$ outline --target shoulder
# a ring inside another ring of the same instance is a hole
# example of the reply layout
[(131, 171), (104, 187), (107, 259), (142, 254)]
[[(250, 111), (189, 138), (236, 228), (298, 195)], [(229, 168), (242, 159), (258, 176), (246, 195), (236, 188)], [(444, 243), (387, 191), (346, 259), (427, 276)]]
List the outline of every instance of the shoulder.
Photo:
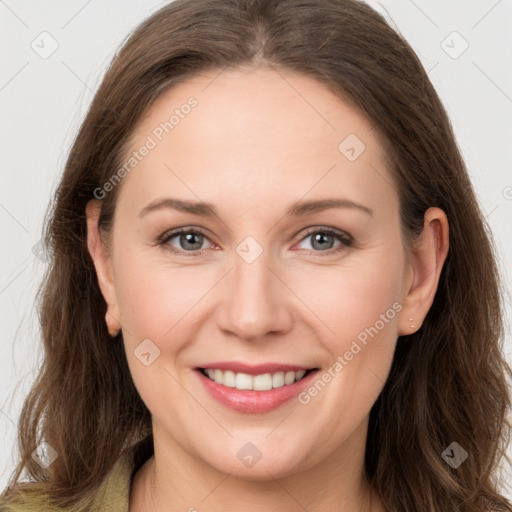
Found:
[[(91, 512), (99, 512), (115, 510), (117, 512), (129, 512), (129, 496), (133, 475), (148, 454), (140, 451), (140, 442), (123, 451), (110, 471), (100, 485), (91, 503), (82, 509)], [(63, 509), (50, 504), (48, 494), (40, 491), (41, 486), (30, 482), (23, 482), (13, 490), (5, 491), (0, 497), (0, 512), (64, 512)], [(82, 508), (78, 507), (76, 512)]]
[(115, 510), (119, 512), (128, 512), (129, 508), (129, 499), (132, 481), (136, 472), (151, 455), (153, 451), (152, 436), (149, 436), (134, 445), (126, 449), (120, 456), (112, 469), (102, 483), (92, 504), (91, 512)]
[(117, 461), (102, 483), (91, 506), (91, 512), (106, 510), (115, 510), (121, 512), (128, 512), (130, 486), (134, 469), (134, 448), (132, 447), (123, 452)]
[(47, 493), (41, 490), (41, 487), (32, 482), (22, 482), (13, 489), (5, 490), (0, 497), (0, 512), (30, 512), (34, 511), (43, 512), (62, 512), (56, 507), (51, 505)]

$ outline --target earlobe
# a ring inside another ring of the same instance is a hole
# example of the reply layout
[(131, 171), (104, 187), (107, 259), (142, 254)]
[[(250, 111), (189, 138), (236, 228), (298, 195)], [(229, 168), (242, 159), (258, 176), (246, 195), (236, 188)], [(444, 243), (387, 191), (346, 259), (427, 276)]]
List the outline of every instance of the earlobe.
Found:
[(436, 294), (442, 269), (448, 253), (449, 245), (449, 227), (446, 215), (440, 208), (432, 207), (425, 212), (423, 232), (411, 255), (411, 277), (405, 284), (403, 307), (399, 328), (399, 335), (410, 335), (419, 329), (433, 302)]
[(89, 201), (86, 207), (87, 229), (87, 247), (94, 264), (100, 289), (107, 305), (107, 310), (105, 319), (110, 335), (114, 337), (119, 333), (121, 326), (113, 273), (111, 261), (101, 238), (101, 234), (98, 225), (98, 221), (101, 208), (101, 201), (94, 199)]

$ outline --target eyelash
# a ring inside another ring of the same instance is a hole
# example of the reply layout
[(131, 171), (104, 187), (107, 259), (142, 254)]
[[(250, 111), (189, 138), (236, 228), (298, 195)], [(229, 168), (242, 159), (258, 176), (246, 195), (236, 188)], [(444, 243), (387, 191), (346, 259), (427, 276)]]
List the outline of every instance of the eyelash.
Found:
[[(298, 241), (300, 242), (312, 235), (318, 233), (330, 235), (342, 243), (337, 247), (323, 251), (307, 250), (308, 252), (321, 257), (331, 255), (340, 252), (353, 244), (353, 239), (347, 234), (330, 228), (316, 227), (308, 232)], [(187, 257), (193, 257), (202, 256), (206, 250), (192, 251), (185, 251), (179, 250), (167, 244), (170, 240), (178, 235), (185, 234), (200, 234), (208, 239), (207, 233), (198, 228), (191, 229), (189, 228), (182, 228), (177, 230), (169, 232), (166, 232), (159, 237), (158, 244), (170, 252)]]

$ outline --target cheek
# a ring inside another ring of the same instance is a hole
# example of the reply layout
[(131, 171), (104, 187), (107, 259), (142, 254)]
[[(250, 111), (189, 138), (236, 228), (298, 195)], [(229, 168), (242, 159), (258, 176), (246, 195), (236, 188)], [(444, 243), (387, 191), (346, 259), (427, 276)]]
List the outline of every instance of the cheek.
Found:
[[(380, 307), (373, 303), (371, 308), (366, 303), (361, 303), (362, 311), (357, 309), (357, 304), (352, 303), (353, 315), (345, 314), (342, 319), (335, 327), (336, 335), (325, 341), (325, 347), (332, 356), (328, 371), (334, 388), (338, 401), (344, 402), (344, 407), (369, 408), (378, 395), (386, 380), (391, 366), (397, 339), (397, 325), (398, 313), (401, 308), (400, 303), (396, 301), (393, 303), (387, 302)], [(354, 401), (355, 396), (359, 398)]]
[(336, 267), (328, 267), (317, 269), (313, 272), (304, 272), (299, 276), (290, 276), (294, 291), (310, 312), (319, 333), (332, 354), (340, 354), (349, 349), (350, 342), (360, 336), (363, 340), (366, 330), (377, 324), (377, 328), (385, 336), (394, 336), (397, 332), (398, 311), (402, 308), (399, 302), (401, 300), (402, 264), (399, 253), (394, 256), (382, 252), (366, 255), (359, 259), (355, 257)]
[[(297, 294), (305, 298), (308, 307), (314, 314), (307, 314), (312, 326), (327, 355), (325, 365), (308, 388), (298, 395), (299, 408), (297, 414), (302, 414), (304, 418), (315, 418), (315, 424), (322, 426), (323, 432), (329, 432), (328, 436), (322, 436), (322, 453), (331, 453), (358, 430), (358, 426), (364, 424), (385, 383), (392, 362), (397, 336), (398, 314), (401, 309), (399, 290), (401, 268), (399, 259), (391, 265), (392, 258), (374, 254), (371, 258), (358, 260), (357, 264), (348, 265), (323, 270), (314, 276), (308, 274), (302, 281)], [(288, 441), (284, 434), (281, 441), (285, 447)]]
[[(382, 252), (360, 260), (351, 265), (341, 266), (336, 270), (321, 272), (302, 280), (300, 289), (297, 293), (306, 298), (307, 307), (315, 313), (317, 330), (325, 334), (319, 338), (331, 357), (329, 368), (320, 375), (308, 396), (303, 397), (303, 404), (314, 400), (324, 411), (342, 410), (347, 413), (343, 418), (362, 418), (370, 409), (385, 383), (393, 358), (398, 332), (398, 319), (402, 306), (400, 302), (402, 264), (401, 255)], [(343, 420), (335, 425), (336, 429), (349, 428)]]
[(194, 272), (193, 267), (185, 268), (174, 268), (143, 254), (125, 254), (122, 261), (117, 262), (116, 283), (116, 292), (119, 305), (122, 324), (129, 336), (161, 340), (175, 334), (178, 329), (178, 323), (204, 294), (204, 279), (200, 279), (200, 272)]
[(182, 407), (183, 391), (178, 381), (181, 377), (177, 372), (176, 361), (181, 351), (192, 338), (184, 329), (187, 324), (187, 314), (206, 292), (200, 288), (201, 280), (193, 274), (170, 268), (147, 258), (125, 254), (118, 264), (116, 275), (116, 287), (123, 330), (123, 336), (128, 363), (134, 383), (142, 399), (151, 411), (160, 411), (163, 404), (167, 404), (168, 414), (172, 416), (178, 407)]

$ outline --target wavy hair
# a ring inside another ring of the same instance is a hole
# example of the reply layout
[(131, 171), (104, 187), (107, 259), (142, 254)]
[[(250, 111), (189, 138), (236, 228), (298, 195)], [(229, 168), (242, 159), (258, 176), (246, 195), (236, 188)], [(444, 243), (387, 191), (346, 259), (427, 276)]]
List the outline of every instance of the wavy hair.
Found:
[[(511, 401), (508, 379), (512, 373), (503, 356), (504, 336), (502, 290), (493, 238), (478, 202), (446, 112), (418, 57), (400, 34), (374, 9), (358, 0), (176, 0), (146, 19), (125, 41), (108, 68), (73, 143), (59, 186), (45, 220), (44, 239), (51, 258), (38, 294), (44, 361), (22, 409), (18, 437), (20, 460), (0, 501), (1, 511), (27, 510), (43, 496), (56, 509), (87, 510), (101, 482), (124, 449), (151, 436), (151, 416), (133, 384), (120, 334), (112, 341), (104, 322), (106, 308), (86, 242), (86, 204), (122, 163), (122, 157), (138, 122), (163, 91), (199, 72), (261, 64), (296, 71), (318, 80), (369, 119), (383, 140), (389, 168), (398, 187), (403, 241), (410, 248), (422, 231), (425, 211), (433, 205), (445, 211), (450, 225), (450, 247), (435, 298), (421, 328), (412, 335), (399, 337), (390, 375), (371, 411), (365, 456), (366, 477), (388, 511), (415, 512), (512, 510), (510, 502), (500, 495), (497, 477), (499, 465), (505, 454), (511, 427), (507, 414)], [(103, 199), (99, 225), (108, 239), (119, 186)], [(442, 452), (455, 440), (469, 453), (468, 459), (455, 470), (442, 459)], [(44, 439), (60, 456), (47, 468), (42, 468), (30, 455)], [(25, 470), (32, 482), (19, 482), (21, 471)]]

